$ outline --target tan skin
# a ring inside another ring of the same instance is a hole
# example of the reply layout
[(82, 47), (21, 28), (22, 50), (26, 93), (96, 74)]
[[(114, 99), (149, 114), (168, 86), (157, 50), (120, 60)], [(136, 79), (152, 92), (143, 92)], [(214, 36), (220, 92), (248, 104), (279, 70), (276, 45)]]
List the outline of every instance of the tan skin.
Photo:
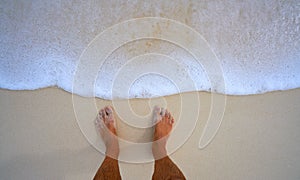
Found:
[[(174, 123), (174, 119), (169, 111), (155, 106), (154, 111), (154, 120), (156, 123), (153, 138), (152, 152), (155, 159), (154, 171), (152, 179), (156, 180), (161, 179), (185, 179), (184, 175), (176, 165), (172, 161), (167, 155), (166, 146), (169, 134), (171, 131)], [(117, 136), (115, 120), (113, 114), (113, 109), (108, 106), (99, 111), (99, 115), (96, 119), (96, 123), (95, 123), (99, 130), (102, 138), (106, 146), (106, 156), (100, 167), (95, 175), (94, 180), (98, 180), (107, 179), (112, 180), (117, 179), (115, 180), (121, 179), (118, 162), (119, 150), (119, 146)]]

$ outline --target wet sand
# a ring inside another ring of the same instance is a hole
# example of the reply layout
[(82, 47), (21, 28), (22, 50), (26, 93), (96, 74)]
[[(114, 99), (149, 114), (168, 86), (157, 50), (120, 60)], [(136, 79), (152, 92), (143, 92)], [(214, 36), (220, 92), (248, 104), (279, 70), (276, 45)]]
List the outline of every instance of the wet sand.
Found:
[[(170, 156), (176, 162), (188, 179), (299, 179), (300, 157), (300, 100), (300, 89), (286, 91), (266, 93), (267, 94), (244, 96), (227, 96), (224, 116), (220, 128), (212, 142), (202, 150), (198, 148), (200, 138), (209, 115), (212, 102), (210, 93), (199, 92), (184, 93), (184, 97), (192, 97), (199, 94), (200, 106), (197, 124), (189, 139), (177, 150)], [(0, 148), (0, 179), (91, 179), (94, 175), (103, 160), (104, 156), (95, 149), (87, 140), (81, 131), (76, 119), (73, 106), (72, 95), (60, 89), (54, 88), (48, 88), (34, 91), (16, 91), (0, 90), (1, 105)], [(153, 172), (153, 163), (136, 164), (120, 162), (120, 168), (123, 179), (150, 179)], [(151, 128), (146, 129), (130, 128), (118, 120), (119, 133), (122, 138), (136, 142), (147, 142), (151, 140)], [(179, 118), (181, 112), (186, 112), (190, 108), (179, 106), (183, 94), (179, 94), (165, 97), (168, 107), (175, 117)], [(129, 100), (134, 112), (141, 116), (150, 113), (150, 107), (155, 101), (150, 102), (145, 99)], [(113, 103), (110, 101), (97, 99), (94, 107), (99, 108)], [(92, 118), (93, 114), (87, 114)], [(185, 123), (184, 119), (179, 121)]]

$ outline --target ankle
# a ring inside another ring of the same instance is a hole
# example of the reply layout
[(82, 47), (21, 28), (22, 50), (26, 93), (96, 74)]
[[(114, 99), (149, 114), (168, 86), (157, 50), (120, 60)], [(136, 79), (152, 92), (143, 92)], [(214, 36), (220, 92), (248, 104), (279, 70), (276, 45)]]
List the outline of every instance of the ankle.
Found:
[(167, 156), (167, 151), (165, 145), (162, 145), (156, 142), (153, 142), (152, 148), (152, 152), (153, 156), (155, 159), (155, 160), (160, 159), (166, 156)]
[(119, 147), (117, 144), (116, 146), (108, 147), (106, 149), (106, 153), (105, 151), (106, 156), (108, 156), (115, 159), (118, 159), (119, 153)]

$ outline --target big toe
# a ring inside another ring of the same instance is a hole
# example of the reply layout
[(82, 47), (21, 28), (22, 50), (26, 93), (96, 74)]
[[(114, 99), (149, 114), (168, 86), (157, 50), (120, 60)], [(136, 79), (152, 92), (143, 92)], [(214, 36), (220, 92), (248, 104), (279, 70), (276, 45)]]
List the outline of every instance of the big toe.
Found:
[(106, 106), (104, 109), (106, 114), (109, 121), (113, 121), (113, 111), (111, 106)]
[(104, 109), (101, 109), (99, 113), (100, 116), (102, 116), (102, 120), (105, 122), (107, 118), (107, 115)]

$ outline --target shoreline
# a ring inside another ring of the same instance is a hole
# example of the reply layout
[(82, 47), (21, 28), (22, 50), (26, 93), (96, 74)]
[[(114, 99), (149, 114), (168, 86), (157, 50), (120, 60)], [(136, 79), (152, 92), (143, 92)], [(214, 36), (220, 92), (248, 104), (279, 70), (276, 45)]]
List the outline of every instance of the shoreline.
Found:
[(182, 94), (191, 93), (204, 93), (213, 94), (222, 95), (230, 97), (234, 97), (235, 96), (240, 97), (251, 96), (264, 95), (272, 93), (277, 93), (293, 91), (300, 89), (300, 87), (283, 90), (276, 90), (268, 91), (260, 93), (254, 94), (226, 94), (222, 93), (205, 91), (206, 90), (198, 91), (195, 90), (191, 91), (181, 92), (174, 94), (165, 95), (161, 96), (157, 96), (148, 98), (125, 98), (107, 99), (99, 97), (85, 96), (84, 96), (74, 93), (68, 91), (58, 86), (47, 86), (49, 87), (44, 87), (35, 89), (13, 90), (12, 89), (0, 88), (0, 91), (15, 92), (25, 92), (40, 91), (50, 89), (55, 89), (60, 90), (69, 94), (79, 96), (83, 98), (95, 98), (107, 101), (118, 100), (128, 100), (132, 99), (145, 100), (153, 98), (157, 98), (174, 96)]

